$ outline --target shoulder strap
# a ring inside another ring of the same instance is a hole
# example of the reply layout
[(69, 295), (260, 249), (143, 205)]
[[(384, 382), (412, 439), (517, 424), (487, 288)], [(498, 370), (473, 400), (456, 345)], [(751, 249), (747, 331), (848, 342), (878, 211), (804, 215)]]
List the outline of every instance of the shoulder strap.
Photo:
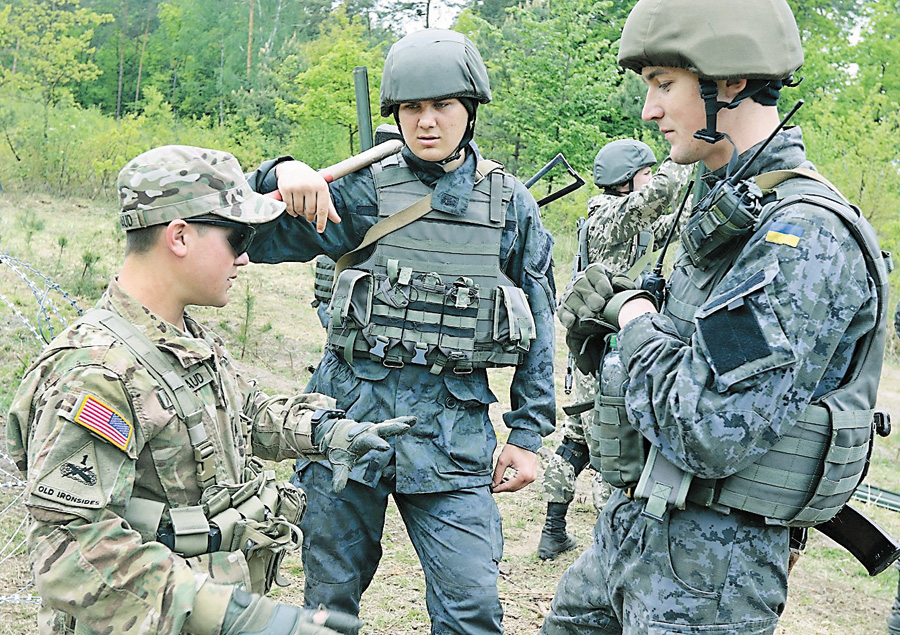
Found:
[[(874, 283), (878, 303), (876, 327), (860, 341), (858, 352), (853, 354), (857, 361), (850, 370), (850, 375), (836, 395), (855, 389), (861, 389), (865, 392), (870, 408), (874, 407), (878, 381), (873, 382), (867, 386), (856, 385), (866, 383), (863, 372), (867, 367), (881, 369), (884, 352), (885, 330), (888, 312), (889, 284), (888, 275), (893, 268), (892, 254), (881, 250), (875, 230), (862, 214), (858, 207), (849, 203), (834, 185), (816, 172), (804, 169), (776, 171), (762, 174), (754, 178), (764, 191), (774, 191), (777, 199), (759, 219), (760, 226), (779, 209), (794, 202), (802, 202), (819, 206), (837, 215), (848, 229), (860, 248), (865, 260), (867, 270)], [(796, 177), (817, 181), (828, 188), (829, 193), (801, 192), (792, 192), (790, 187), (777, 187)]]
[[(369, 228), (359, 246), (339, 258), (335, 268), (335, 279), (346, 268), (356, 263), (359, 253), (386, 235), (404, 227), (424, 216), (431, 210), (432, 195), (429, 194), (399, 212), (376, 223)], [(481, 160), (476, 167), (476, 184), (497, 170), (502, 170), (502, 164), (489, 160)]]
[(134, 325), (117, 314), (105, 309), (92, 309), (83, 315), (78, 321), (106, 329), (131, 351), (144, 367), (154, 378), (166, 394), (186, 426), (197, 463), (199, 486), (204, 488), (215, 482), (215, 449), (207, 434), (202, 422), (202, 414), (203, 406), (171, 363), (143, 332)]

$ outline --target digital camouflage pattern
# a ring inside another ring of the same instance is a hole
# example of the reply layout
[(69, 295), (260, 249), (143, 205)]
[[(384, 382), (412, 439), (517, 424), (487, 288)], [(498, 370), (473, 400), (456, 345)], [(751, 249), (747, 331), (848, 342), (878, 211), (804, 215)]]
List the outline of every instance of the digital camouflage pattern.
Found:
[[(569, 503), (574, 499), (577, 476), (573, 465), (555, 452), (542, 451), (541, 455), (545, 462), (542, 485), (543, 500), (548, 503)], [(589, 447), (589, 437), (595, 413), (593, 408), (585, 413), (565, 417), (561, 427), (562, 437)], [(572, 397), (573, 403), (593, 402), (595, 391), (595, 378), (573, 369), (574, 376)], [(591, 470), (593, 474), (591, 484), (592, 501), (596, 510), (600, 510), (612, 492), (612, 488), (603, 481), (599, 472)]]
[(648, 183), (627, 196), (620, 197), (603, 194), (592, 197), (588, 202), (587, 237), (587, 264), (602, 262), (612, 272), (623, 272), (628, 270), (638, 257), (638, 236), (641, 231), (648, 230), (652, 231), (654, 246), (660, 248), (674, 219), (674, 213), (667, 213), (690, 178), (693, 171), (694, 165), (679, 165), (666, 158)]
[[(307, 388), (333, 396), (351, 418), (373, 421), (398, 414), (415, 415), (419, 420), (407, 435), (391, 440), (394, 451), (364, 458), (352, 472), (346, 491), (339, 498), (316, 486), (324, 465), (300, 465), (302, 486), (308, 495), (309, 509), (301, 524), (304, 533), (331, 537), (303, 545), (307, 607), (321, 602), (333, 609), (354, 613), (375, 569), (380, 545), (370, 542), (373, 530), (380, 540), (383, 522), (382, 480), (395, 499), (426, 571), (426, 603), (435, 633), (500, 634), (501, 608), (496, 585), (503, 542), (486, 523), (495, 518), (496, 506), (490, 494), (496, 436), (487, 408), (496, 401), (483, 368), (461, 376), (454, 373), (430, 374), (427, 367), (410, 364), (394, 369), (369, 359), (354, 359), (352, 366), (329, 349)], [(536, 337), (514, 374), (510, 388), (511, 411), (504, 414), (509, 443), (536, 453), (555, 426), (555, 387), (545, 379), (553, 375), (555, 290), (552, 285), (552, 237), (542, 224), (533, 196), (516, 180), (500, 240), (501, 270), (526, 294), (536, 324)], [(366, 231), (377, 221), (378, 200), (371, 170), (362, 170), (330, 184), (332, 199), (344, 222), (330, 225), (319, 235), (312, 225), (282, 218), (261, 227), (249, 251), (252, 262), (309, 261), (323, 252), (335, 259), (359, 245)], [(446, 174), (440, 166), (424, 164), (404, 146), (403, 157), (419, 179), (433, 188), (432, 207), (448, 214), (465, 215), (474, 186), (475, 168), (480, 156), (474, 143), (468, 144), (463, 166)], [(263, 164), (249, 180), (261, 192), (275, 188), (272, 161)], [(332, 527), (335, 515), (314, 510), (346, 508), (339, 527)]]
[(120, 206), (119, 219), (121, 228), (127, 231), (169, 222), (176, 219), (212, 214), (243, 223), (252, 224), (267, 222), (281, 214), (285, 208), (284, 203), (258, 194), (250, 187), (236, 158), (226, 152), (188, 146), (170, 145), (152, 149), (132, 159), (119, 173), (117, 187)]
[[(722, 258), (700, 270), (679, 247), (667, 302), (660, 314), (646, 314), (629, 322), (618, 336), (619, 349), (629, 377), (625, 400), (629, 422), (677, 468), (701, 478), (722, 479), (744, 468), (770, 449), (813, 399), (840, 386), (856, 343), (877, 325), (877, 299), (859, 245), (837, 216), (811, 204), (797, 202), (784, 206), (753, 233), (738, 240)], [(725, 515), (689, 503), (684, 511), (669, 510), (660, 524), (641, 515), (645, 501), (631, 501), (617, 491), (597, 520), (594, 544), (563, 577), (542, 632), (548, 634), (693, 632), (700, 626), (708, 633), (772, 633), (784, 608), (789, 554), (788, 528), (766, 525), (761, 518), (740, 512)], [(798, 126), (780, 133), (751, 166), (748, 175), (799, 166), (809, 168)], [(719, 299), (730, 299), (714, 321), (681, 315), (686, 307), (702, 307)], [(788, 224), (799, 237), (797, 243), (771, 240), (769, 233), (775, 223)], [(742, 333), (741, 357), (735, 358), (734, 339), (714, 336), (722, 332)]]
[[(76, 618), (85, 632), (146, 633), (178, 633), (193, 608), (197, 589), (205, 580), (251, 587), (244, 554), (220, 552), (183, 559), (158, 542), (148, 542), (122, 519), (133, 497), (162, 501), (170, 508), (197, 505), (202, 494), (196, 478), (197, 464), (185, 427), (148, 371), (107, 330), (77, 323), (58, 336), (27, 373), (12, 402), (7, 424), (8, 453), (28, 478), (24, 501), (34, 520), (27, 534), (36, 587), (43, 601), (39, 617), (41, 633), (63, 632), (63, 610)], [(310, 455), (321, 458), (310, 446), (312, 414), (316, 408), (333, 406), (333, 400), (322, 395), (267, 396), (241, 377), (219, 339), (185, 315), (189, 334), (181, 332), (139, 304), (113, 281), (97, 306), (114, 312), (138, 326), (163, 352), (186, 367), (201, 362), (211, 371), (209, 382), (195, 392), (204, 404), (203, 425), (216, 450), (216, 479), (219, 484), (241, 483), (249, 453), (271, 461)], [(79, 406), (90, 401), (97, 415), (105, 415), (106, 426), (93, 433), (84, 424), (90, 421)], [(127, 441), (114, 445), (119, 436), (107, 429), (116, 428)]]

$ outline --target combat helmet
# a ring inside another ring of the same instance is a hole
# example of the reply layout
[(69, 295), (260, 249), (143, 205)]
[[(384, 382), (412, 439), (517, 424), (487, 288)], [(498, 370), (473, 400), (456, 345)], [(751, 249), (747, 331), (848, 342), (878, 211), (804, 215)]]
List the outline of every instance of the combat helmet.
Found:
[(657, 161), (652, 149), (646, 144), (640, 141), (632, 139), (620, 139), (607, 144), (600, 149), (595, 157), (593, 167), (593, 176), (594, 182), (598, 187), (609, 189), (631, 181), (638, 172), (644, 168), (655, 165)]
[[(639, 0), (630, 13), (623, 28), (618, 55), (619, 64), (640, 73), (644, 66), (661, 66), (683, 68), (696, 73), (700, 79), (701, 94), (706, 104), (707, 129), (697, 133), (697, 137), (714, 143), (723, 137), (715, 130), (716, 114), (721, 108), (732, 108), (748, 97), (766, 105), (776, 105), (781, 86), (789, 83), (804, 61), (799, 32), (793, 13), (785, 0)], [(748, 79), (747, 87), (731, 104), (718, 101), (715, 80)]]
[(457, 98), (463, 103), (469, 114), (467, 130), (457, 150), (440, 164), (458, 158), (460, 149), (469, 143), (473, 136), (477, 105), (489, 103), (492, 98), (487, 71), (479, 51), (468, 37), (455, 31), (442, 29), (426, 29), (404, 36), (390, 48), (386, 58), (380, 90), (380, 110), (383, 117), (393, 116), (397, 120), (398, 105), (405, 102)]
[(119, 219), (121, 228), (127, 231), (168, 223), (174, 219), (212, 216), (246, 225), (262, 223), (275, 219), (284, 211), (285, 205), (280, 201), (256, 193), (250, 186), (236, 158), (227, 152), (182, 145), (169, 145), (155, 148), (141, 154), (128, 162), (118, 175), (117, 188), (120, 206)]

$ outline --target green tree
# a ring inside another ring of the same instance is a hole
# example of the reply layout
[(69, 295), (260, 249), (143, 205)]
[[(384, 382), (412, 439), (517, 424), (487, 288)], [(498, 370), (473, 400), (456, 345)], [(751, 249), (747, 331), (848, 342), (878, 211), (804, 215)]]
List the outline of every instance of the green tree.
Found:
[[(334, 23), (322, 32), (318, 39), (304, 46), (304, 51), (308, 60), (308, 68), (297, 75), (295, 82), (298, 89), (298, 104), (283, 103), (282, 109), (292, 119), (301, 124), (313, 120), (317, 120), (342, 127), (350, 154), (354, 153), (358, 145), (355, 141), (358, 129), (353, 78), (353, 69), (362, 65), (368, 68), (369, 80), (372, 85), (379, 86), (383, 63), (382, 44), (371, 45), (367, 40), (364, 25), (359, 21), (352, 24), (344, 12), (340, 11), (334, 15)], [(377, 91), (370, 91), (370, 108), (377, 114)]]
[(70, 87), (95, 80), (102, 71), (91, 59), (94, 49), (91, 45), (94, 28), (112, 19), (109, 14), (100, 14), (80, 6), (79, 0), (26, 0), (5, 9), (0, 20), (2, 52), (2, 65), (0, 69), (0, 86), (22, 92), (37, 91), (46, 108), (58, 102)]

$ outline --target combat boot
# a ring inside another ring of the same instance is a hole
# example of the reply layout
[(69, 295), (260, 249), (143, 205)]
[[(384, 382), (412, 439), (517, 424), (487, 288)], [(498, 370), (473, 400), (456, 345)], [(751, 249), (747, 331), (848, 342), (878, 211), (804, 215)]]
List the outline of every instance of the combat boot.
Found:
[(545, 524), (542, 530), (538, 548), (538, 557), (543, 560), (554, 560), (559, 554), (577, 548), (577, 542), (574, 536), (566, 532), (566, 514), (570, 503), (548, 503), (547, 516)]

